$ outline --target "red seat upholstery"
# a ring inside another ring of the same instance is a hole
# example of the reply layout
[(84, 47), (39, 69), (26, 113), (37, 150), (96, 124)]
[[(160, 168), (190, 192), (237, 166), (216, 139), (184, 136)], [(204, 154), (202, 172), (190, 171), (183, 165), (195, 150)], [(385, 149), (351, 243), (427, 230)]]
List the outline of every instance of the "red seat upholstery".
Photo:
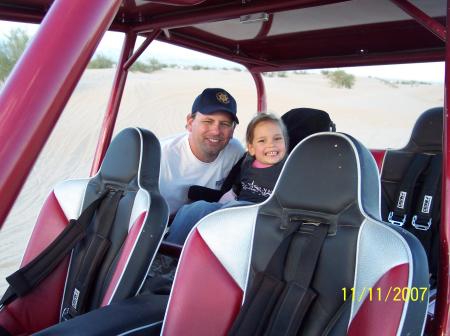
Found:
[[(64, 181), (56, 185), (49, 195), (41, 210), (22, 262), (22, 266), (28, 263), (56, 238), (68, 223), (69, 219), (78, 218), (82, 210), (108, 186), (112, 186), (125, 192), (120, 200), (110, 236), (111, 244), (98, 271), (94, 287), (88, 302), (88, 306), (90, 310), (136, 295), (142, 284), (161, 241), (168, 219), (168, 209), (158, 190), (159, 176), (160, 146), (158, 140), (151, 132), (136, 128), (128, 128), (119, 133), (112, 142), (107, 152), (102, 165), (97, 175), (91, 178)], [(11, 334), (29, 334), (59, 322), (61, 317), (62, 302), (70, 300), (69, 295), (65, 293), (65, 289), (73, 280), (77, 265), (81, 260), (79, 255), (72, 253), (53, 272), (28, 294), (15, 300), (0, 311), (0, 325)]]
[[(321, 133), (307, 138), (294, 149), (287, 161), (271, 197), (262, 204), (221, 210), (204, 217), (191, 232), (182, 252), (163, 326), (162, 335), (224, 335), (228, 333), (252, 285), (255, 273), (263, 271), (282, 240), (291, 220), (314, 220), (329, 224), (328, 234), (323, 244), (310, 287), (318, 295), (307, 312), (298, 332), (302, 335), (380, 335), (419, 334), (423, 329), (428, 299), (427, 279), (428, 271), (425, 253), (415, 237), (401, 229), (382, 223), (380, 217), (380, 183), (376, 164), (370, 152), (350, 136), (338, 133)], [(288, 265), (302, 253), (306, 235), (297, 232), (290, 246), (286, 259)], [(417, 300), (398, 299), (395, 294), (398, 290), (426, 292)], [(298, 271), (302, 270), (302, 264), (298, 264)]]

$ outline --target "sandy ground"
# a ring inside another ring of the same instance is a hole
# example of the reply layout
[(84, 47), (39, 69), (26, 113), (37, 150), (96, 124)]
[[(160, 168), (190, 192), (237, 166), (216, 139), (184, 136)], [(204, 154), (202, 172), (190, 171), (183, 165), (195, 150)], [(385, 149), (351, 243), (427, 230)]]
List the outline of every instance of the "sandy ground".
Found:
[[(351, 134), (371, 148), (402, 147), (407, 141), (412, 127), (418, 115), (428, 108), (443, 105), (443, 85), (400, 85), (395, 88), (375, 78), (358, 78), (353, 89), (331, 88), (326, 78), (319, 74), (290, 74), (287, 78), (275, 77), (265, 78), (269, 111), (281, 115), (292, 108), (301, 107), (312, 107), (328, 111), (337, 126), (337, 130)], [(69, 178), (88, 177), (104, 112), (106, 108), (114, 75), (114, 70), (88, 70), (84, 75), (33, 169), (0, 233), (0, 294), (6, 289), (5, 277), (17, 269), (42, 203), (56, 182)], [(256, 92), (253, 80), (247, 72), (208, 70), (197, 71), (169, 69), (150, 74), (133, 73), (129, 75), (116, 126), (116, 131), (131, 126), (143, 127), (152, 131), (160, 138), (183, 131), (186, 115), (190, 110), (194, 98), (206, 87), (223, 87), (233, 94), (238, 103), (238, 115), (241, 122), (234, 135), (243, 142), (246, 125), (256, 111)]]

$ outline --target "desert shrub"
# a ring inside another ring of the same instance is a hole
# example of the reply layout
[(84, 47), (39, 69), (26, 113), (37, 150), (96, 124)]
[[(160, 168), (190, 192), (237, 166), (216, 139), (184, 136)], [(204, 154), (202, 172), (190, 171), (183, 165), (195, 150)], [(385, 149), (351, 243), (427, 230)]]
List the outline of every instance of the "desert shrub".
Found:
[(192, 70), (209, 70), (214, 69), (214, 68), (206, 66), (198, 65), (193, 65), (192, 68)]
[(157, 71), (167, 67), (167, 65), (161, 62), (154, 58), (151, 58), (145, 61), (137, 61), (130, 67), (130, 71), (135, 72), (140, 72), (149, 73)]
[(150, 70), (150, 66), (144, 62), (140, 61), (136, 61), (130, 68), (129, 70), (132, 72), (142, 72), (147, 73), (151, 72)]
[(412, 80), (399, 80), (395, 82), (396, 84), (407, 85), (413, 86), (424, 85), (431, 85), (431, 82), (422, 81)]
[(88, 67), (88, 68), (95, 69), (100, 69), (113, 68), (114, 64), (113, 60), (106, 56), (102, 54), (98, 54), (89, 62)]
[(397, 84), (394, 82), (386, 79), (375, 77), (376, 80), (378, 80), (384, 84), (392, 88), (398, 88)]
[(288, 76), (286, 72), (284, 71), (279, 71), (281, 72), (277, 72), (277, 76), (282, 78), (286, 78)]
[(324, 75), (329, 79), (329, 80), (332, 87), (341, 88), (346, 88), (351, 89), (353, 86), (355, 82), (355, 76), (351, 74), (349, 74), (342, 70), (337, 70), (335, 71), (330, 71)]
[(7, 77), (22, 54), (26, 47), (29, 41), (29, 37), (26, 32), (26, 31), (20, 28), (12, 29), (9, 33), (4, 36), (4, 40), (0, 42), (0, 82), (4, 81)]
[(269, 77), (270, 78), (275, 76), (275, 73), (273, 72), (263, 72), (262, 75), (266, 77)]
[(157, 71), (167, 67), (167, 65), (154, 58), (150, 58), (148, 61), (148, 63), (150, 67), (151, 72)]

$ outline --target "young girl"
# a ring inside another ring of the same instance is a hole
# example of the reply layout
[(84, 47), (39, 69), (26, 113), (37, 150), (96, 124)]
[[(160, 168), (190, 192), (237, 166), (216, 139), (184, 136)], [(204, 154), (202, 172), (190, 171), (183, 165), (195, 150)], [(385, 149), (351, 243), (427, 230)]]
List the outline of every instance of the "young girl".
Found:
[(214, 203), (203, 201), (198, 201), (180, 208), (172, 223), (166, 241), (182, 245), (193, 226), (202, 218), (208, 214), (219, 209), (229, 207), (262, 202), (270, 196), (280, 173), (283, 165), (287, 150), (287, 134), (286, 129), (282, 121), (272, 114), (260, 113), (255, 116), (250, 122), (247, 128), (246, 139), (248, 152), (247, 156), (242, 162), (240, 174), (233, 184), (233, 188), (226, 194), (221, 199), (218, 203)]

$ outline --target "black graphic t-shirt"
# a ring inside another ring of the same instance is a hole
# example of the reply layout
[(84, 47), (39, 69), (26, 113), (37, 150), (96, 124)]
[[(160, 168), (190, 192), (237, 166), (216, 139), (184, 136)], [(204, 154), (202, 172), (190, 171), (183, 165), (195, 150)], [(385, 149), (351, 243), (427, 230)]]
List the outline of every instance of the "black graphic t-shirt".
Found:
[(237, 196), (237, 200), (258, 203), (265, 201), (269, 197), (272, 192), (280, 173), (284, 163), (284, 160), (270, 167), (264, 168), (256, 168), (252, 166), (254, 159), (249, 157), (243, 161), (240, 174), (240, 178), (234, 186), (233, 189)]

